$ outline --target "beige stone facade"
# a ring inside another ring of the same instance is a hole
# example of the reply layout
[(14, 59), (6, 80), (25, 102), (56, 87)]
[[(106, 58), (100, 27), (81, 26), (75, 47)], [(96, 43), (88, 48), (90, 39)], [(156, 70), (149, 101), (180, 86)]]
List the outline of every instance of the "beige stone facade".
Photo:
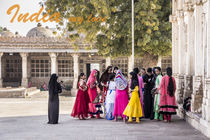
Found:
[[(100, 56), (97, 54), (98, 50), (94, 48), (94, 44), (85, 44), (82, 38), (75, 42), (68, 38), (62, 37), (58, 37), (54, 36), (50, 29), (42, 27), (39, 23), (38, 26), (30, 30), (25, 37), (12, 33), (5, 29), (0, 35), (0, 87), (27, 87), (30, 82), (32, 87), (41, 88), (39, 87), (45, 83), (48, 83), (51, 73), (57, 73), (59, 76), (59, 80), (63, 80), (65, 85), (72, 87), (73, 91), (76, 89), (76, 85), (78, 76), (82, 71), (88, 76), (93, 68), (98, 69), (101, 73), (110, 65), (119, 67), (125, 75), (128, 75), (132, 68), (130, 57), (119, 57), (115, 58), (107, 57)], [(135, 67), (146, 67), (153, 67), (157, 65), (157, 64), (169, 66), (171, 65), (171, 57), (158, 60), (158, 57), (152, 56), (146, 53), (145, 56), (139, 58), (135, 58)], [(76, 49), (74, 48), (76, 42), (78, 48)], [(169, 63), (165, 63), (164, 59), (167, 59)], [(86, 49), (91, 46), (92, 46), (92, 49)]]
[(173, 0), (172, 4), (173, 4), (172, 14), (170, 17), (172, 24), (172, 62), (174, 73), (175, 78), (176, 76), (177, 88), (176, 97), (179, 104), (179, 115), (183, 117), (183, 109), (182, 105), (185, 98), (190, 97), (192, 98), (191, 103), (191, 112), (188, 112), (185, 117), (187, 121), (206, 135), (210, 138), (210, 0)]

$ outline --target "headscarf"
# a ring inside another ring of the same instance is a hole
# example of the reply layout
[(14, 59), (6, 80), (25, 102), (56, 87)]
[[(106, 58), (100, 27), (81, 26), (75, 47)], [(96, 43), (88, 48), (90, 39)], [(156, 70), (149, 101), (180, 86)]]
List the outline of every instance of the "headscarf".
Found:
[(123, 89), (127, 88), (127, 81), (125, 77), (123, 75), (121, 71), (122, 70), (118, 70), (117, 72), (114, 80), (116, 84), (117, 89), (121, 90), (125, 90)]
[(87, 82), (87, 85), (94, 84), (96, 82), (97, 78), (96, 79), (95, 75), (97, 72), (98, 71), (94, 69), (92, 70)]
[(49, 91), (49, 97), (50, 101), (53, 101), (54, 97), (55, 92), (56, 94), (55, 90), (57, 87), (57, 78), (58, 78), (56, 74), (54, 74), (56, 73), (52, 74), (48, 85)]
[(49, 89), (54, 91), (55, 85), (56, 87), (57, 79), (58, 78), (56, 74), (54, 74), (56, 73), (52, 74), (48, 85), (49, 87)]

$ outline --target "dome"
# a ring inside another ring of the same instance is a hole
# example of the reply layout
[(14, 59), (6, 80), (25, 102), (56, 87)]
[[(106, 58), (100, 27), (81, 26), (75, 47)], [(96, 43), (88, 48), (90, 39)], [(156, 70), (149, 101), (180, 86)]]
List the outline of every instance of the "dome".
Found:
[(15, 37), (21, 37), (21, 35), (17, 32), (15, 32)]
[(54, 35), (52, 31), (47, 27), (44, 28), (44, 26), (43, 28), (39, 22), (37, 25), (37, 27), (33, 28), (28, 32), (26, 36), (29, 37), (54, 37)]
[(8, 28), (4, 28), (2, 32), (0, 33), (1, 37), (14, 37), (15, 35), (13, 33), (8, 30), (6, 29)]

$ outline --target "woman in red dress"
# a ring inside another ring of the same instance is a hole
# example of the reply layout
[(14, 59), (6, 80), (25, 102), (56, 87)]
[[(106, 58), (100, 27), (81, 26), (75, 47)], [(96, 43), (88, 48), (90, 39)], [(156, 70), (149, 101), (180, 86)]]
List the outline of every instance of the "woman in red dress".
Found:
[(88, 89), (88, 93), (90, 101), (88, 105), (89, 107), (89, 111), (91, 119), (92, 117), (93, 119), (95, 114), (96, 116), (96, 118), (100, 118), (100, 114), (97, 110), (96, 107), (96, 103), (94, 103), (95, 100), (97, 96), (97, 74), (98, 74), (97, 70), (93, 69), (95, 70), (92, 70), (87, 82)]
[(83, 73), (81, 73), (78, 78), (78, 81), (77, 86), (78, 90), (74, 106), (73, 110), (71, 114), (71, 116), (76, 117), (78, 117), (80, 119), (86, 120), (84, 119), (88, 117), (88, 109), (89, 97), (87, 92), (87, 88), (85, 80), (86, 80), (86, 75)]
[(175, 97), (176, 85), (174, 77), (172, 77), (172, 70), (169, 66), (166, 70), (167, 71), (167, 75), (165, 75), (162, 79), (160, 84), (158, 90), (161, 90), (160, 95), (161, 93), (160, 101), (159, 105), (160, 109), (159, 113), (162, 114), (163, 114), (164, 120), (166, 122), (171, 122), (171, 115), (175, 115), (176, 113), (177, 106)]

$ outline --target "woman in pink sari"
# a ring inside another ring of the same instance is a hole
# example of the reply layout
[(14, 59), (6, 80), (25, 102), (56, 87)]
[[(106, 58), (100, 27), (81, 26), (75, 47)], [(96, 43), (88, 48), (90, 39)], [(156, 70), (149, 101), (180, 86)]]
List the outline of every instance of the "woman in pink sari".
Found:
[(100, 118), (100, 114), (98, 113), (97, 112), (96, 105), (97, 104), (93, 103), (97, 96), (97, 70), (93, 69), (95, 70), (92, 70), (87, 82), (88, 89), (88, 93), (90, 101), (88, 105), (89, 109), (90, 117), (93, 118), (94, 118), (94, 114), (96, 114), (96, 118)]
[(171, 122), (171, 115), (175, 115), (176, 113), (177, 106), (175, 97), (176, 85), (174, 77), (172, 77), (172, 70), (169, 66), (166, 71), (167, 71), (167, 75), (165, 75), (162, 79), (158, 89), (157, 90), (157, 91), (161, 90), (161, 94), (159, 106), (160, 108), (160, 114), (163, 114), (164, 121), (167, 122)]
[(126, 117), (123, 113), (128, 103), (128, 86), (126, 78), (124, 77), (120, 70), (117, 71), (117, 72), (114, 80), (116, 84), (115, 101), (114, 108), (114, 112), (113, 114), (115, 118), (115, 121), (117, 121), (117, 117), (119, 116), (123, 118), (124, 122), (126, 118)]

